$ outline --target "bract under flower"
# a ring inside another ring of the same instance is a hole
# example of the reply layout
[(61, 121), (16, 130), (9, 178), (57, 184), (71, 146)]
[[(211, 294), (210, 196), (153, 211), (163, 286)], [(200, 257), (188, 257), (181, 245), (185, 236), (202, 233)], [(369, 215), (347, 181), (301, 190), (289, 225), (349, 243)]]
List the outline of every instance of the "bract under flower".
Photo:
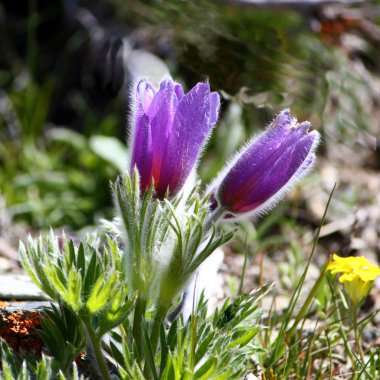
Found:
[(132, 128), (132, 153), (130, 169), (131, 175), (135, 167), (139, 170), (142, 191), (147, 190), (153, 179), (157, 197), (162, 199), (168, 190), (171, 196), (178, 194), (195, 165), (202, 148), (218, 118), (220, 102), (219, 95), (215, 92), (210, 92), (209, 83), (198, 83), (185, 95), (180, 84), (175, 83), (170, 79), (162, 82), (157, 93), (150, 84), (143, 80), (137, 84), (135, 112)]

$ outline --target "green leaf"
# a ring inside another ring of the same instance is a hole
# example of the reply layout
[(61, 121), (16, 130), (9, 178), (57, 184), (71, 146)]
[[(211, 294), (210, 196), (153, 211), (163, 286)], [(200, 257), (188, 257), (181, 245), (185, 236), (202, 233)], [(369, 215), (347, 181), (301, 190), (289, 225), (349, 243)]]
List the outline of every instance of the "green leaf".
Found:
[(236, 377), (231, 377), (231, 371), (229, 368), (228, 370), (219, 375), (216, 376), (211, 379), (214, 380), (226, 380), (235, 378)]
[(215, 331), (212, 331), (201, 341), (197, 348), (196, 353), (195, 360), (195, 364), (197, 364), (204, 356), (211, 345), (213, 340), (215, 336)]
[(110, 302), (111, 294), (114, 294), (113, 288), (117, 279), (116, 273), (112, 273), (109, 278), (106, 278), (105, 275), (101, 275), (98, 279), (87, 301), (86, 306), (88, 310), (91, 314), (95, 314), (106, 306)]
[(21, 369), (17, 378), (17, 380), (29, 380), (30, 378), (28, 374), (27, 367), (27, 363), (24, 361), (22, 364)]
[(167, 340), (167, 343), (170, 350), (171, 350), (172, 352), (177, 344), (178, 323), (178, 319), (175, 319), (169, 329)]
[(51, 377), (51, 361), (48, 359), (43, 355), (41, 360), (37, 365), (37, 380), (49, 380)]
[(87, 142), (86, 144), (86, 139), (82, 134), (67, 128), (63, 128), (52, 128), (47, 131), (49, 137), (52, 141), (59, 142), (69, 145), (78, 151), (82, 151), (86, 148)]
[(160, 370), (160, 375), (162, 375), (165, 369), (169, 351), (168, 350), (168, 345), (166, 340), (165, 329), (163, 325), (161, 325), (160, 334), (160, 348), (161, 353)]
[[(67, 299), (67, 281), (61, 269), (54, 263), (46, 263), (49, 266), (45, 266), (45, 262), (40, 266), (44, 268), (44, 269), (56, 293), (59, 293), (63, 299), (67, 302), (66, 297)], [(56, 301), (58, 300), (56, 294), (54, 298)]]
[(57, 329), (55, 324), (50, 320), (44, 317), (41, 321), (42, 329), (39, 333), (42, 339), (46, 344), (50, 351), (57, 360), (62, 360), (60, 355), (65, 354), (61, 351), (65, 346), (65, 342), (63, 337), (59, 329)]
[(134, 363), (132, 369), (132, 375), (133, 380), (146, 380), (146, 377), (145, 377), (137, 363)]
[(174, 368), (173, 359), (172, 355), (173, 354), (169, 353), (166, 363), (166, 365), (162, 375), (160, 378), (160, 380), (178, 380), (179, 378), (180, 377), (176, 376), (176, 372)]
[(148, 365), (151, 374), (154, 379), (154, 380), (158, 380), (154, 359), (154, 356), (152, 347), (146, 327), (145, 325), (144, 327), (143, 344), (143, 348), (144, 352), (146, 355), (146, 364)]
[(89, 295), (91, 290), (98, 279), (99, 275), (99, 272), (98, 259), (96, 251), (90, 247), (88, 248), (91, 249), (92, 253), (90, 261), (85, 277), (84, 282), (84, 286), (83, 286), (85, 294)]
[(116, 361), (119, 365), (123, 365), (124, 363), (124, 358), (122, 353), (116, 345), (111, 341), (110, 342), (110, 347), (112, 354), (112, 356)]
[(63, 256), (69, 258), (69, 263), (68, 267), (76, 266), (76, 252), (74, 244), (72, 240), (71, 239), (68, 243), (68, 247), (69, 255), (65, 255)]
[(8, 363), (8, 362), (3, 359), (2, 364), (2, 379), (7, 380), (14, 380), (14, 376), (13, 375), (10, 367)]
[(238, 346), (241, 348), (247, 344), (256, 336), (260, 329), (257, 325), (256, 327), (254, 327), (249, 331), (242, 336), (235, 340), (230, 343), (227, 347), (227, 349), (230, 349), (234, 347)]
[(201, 380), (206, 380), (210, 379), (216, 368), (217, 364), (217, 359), (214, 357), (210, 357), (196, 372), (194, 376), (194, 379)]
[(0, 339), (1, 355), (2, 359), (6, 360), (11, 366), (12, 368), (16, 369), (17, 367), (12, 353), (6, 342), (2, 338)]
[(215, 237), (215, 228), (213, 232), (208, 241), (206, 247), (204, 247), (202, 251), (198, 253), (192, 262), (188, 269), (189, 274), (191, 274), (200, 266), (202, 262), (206, 260), (216, 249), (232, 239), (234, 231), (232, 231), (227, 233), (223, 233)]
[(182, 377), (181, 375), (181, 380), (192, 380), (193, 378), (193, 372), (186, 368), (183, 372)]
[(36, 285), (41, 289), (42, 289), (42, 285), (38, 277), (35, 273), (34, 269), (31, 263), (31, 255), (28, 255), (27, 251), (23, 242), (20, 242), (19, 247), (19, 253), (21, 258), (22, 264), (29, 276)]
[(86, 267), (85, 266), (85, 257), (84, 248), (82, 243), (80, 243), (77, 253), (77, 263), (76, 267), (80, 272), (82, 277), (84, 276)]
[(51, 305), (51, 309), (45, 308), (44, 313), (46, 316), (41, 319), (42, 329), (39, 333), (41, 337), (47, 346), (49, 351), (58, 363), (59, 367), (63, 372), (67, 373), (72, 364), (73, 361), (84, 348), (86, 343), (86, 339), (83, 330), (83, 326), (77, 315), (69, 308), (60, 303), (59, 306)]
[(68, 289), (67, 302), (74, 310), (78, 311), (81, 309), (82, 305), (81, 295), (82, 287), (82, 278), (80, 274), (74, 266), (72, 266), (69, 273), (68, 284)]
[[(121, 296), (120, 300), (126, 303), (121, 306), (116, 310), (115, 309), (111, 310), (112, 308), (107, 311), (104, 319), (102, 318), (99, 319), (99, 334), (102, 335), (116, 327), (122, 323), (126, 319), (133, 308), (135, 304), (137, 293), (133, 294), (131, 298), (128, 301), (125, 302), (125, 291), (124, 289), (120, 289)], [(118, 302), (119, 306), (121, 304)]]
[(93, 152), (106, 161), (113, 165), (121, 172), (125, 171), (126, 165), (127, 150), (124, 144), (120, 142), (117, 138), (105, 136), (97, 135), (91, 137), (89, 141), (90, 148), (94, 151)]

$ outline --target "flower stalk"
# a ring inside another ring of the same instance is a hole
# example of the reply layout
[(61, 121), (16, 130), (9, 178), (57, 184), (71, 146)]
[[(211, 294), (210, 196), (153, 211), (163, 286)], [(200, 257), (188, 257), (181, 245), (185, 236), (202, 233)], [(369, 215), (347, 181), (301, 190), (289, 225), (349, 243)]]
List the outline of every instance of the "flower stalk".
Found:
[(87, 334), (89, 338), (89, 342), (87, 343), (91, 344), (90, 350), (92, 350), (95, 356), (98, 369), (102, 376), (102, 380), (109, 380), (111, 379), (106, 362), (106, 361), (102, 352), (101, 343), (101, 338), (98, 337), (92, 327), (90, 321), (86, 321), (85, 323)]
[[(160, 332), (161, 326), (168, 312), (169, 307), (165, 307), (162, 305), (157, 305), (156, 309), (156, 313), (154, 318), (151, 332), (150, 337), (150, 343), (153, 356), (156, 354)], [(151, 373), (149, 365), (150, 364), (146, 362), (144, 368), (144, 374), (147, 379), (151, 379)]]
[(358, 324), (358, 318), (360, 306), (355, 305), (353, 310), (352, 313), (352, 317), (353, 327), (355, 338), (356, 347), (360, 357), (361, 361), (364, 364), (365, 363), (364, 354), (361, 342), (361, 338), (359, 329)]
[(223, 217), (226, 211), (222, 206), (218, 206), (217, 208), (211, 211), (211, 212), (206, 218), (203, 225), (203, 230), (206, 232), (210, 231), (214, 225), (216, 225), (219, 220)]
[(133, 329), (132, 331), (134, 340), (135, 340), (138, 352), (139, 359), (141, 362), (143, 355), (143, 322), (145, 318), (146, 305), (147, 303), (145, 299), (138, 295), (136, 302), (135, 311), (134, 309)]
[(155, 353), (157, 349), (158, 342), (161, 326), (167, 314), (169, 308), (164, 306), (165, 305), (158, 305), (157, 308), (153, 324), (151, 335), (151, 344), (153, 353)]

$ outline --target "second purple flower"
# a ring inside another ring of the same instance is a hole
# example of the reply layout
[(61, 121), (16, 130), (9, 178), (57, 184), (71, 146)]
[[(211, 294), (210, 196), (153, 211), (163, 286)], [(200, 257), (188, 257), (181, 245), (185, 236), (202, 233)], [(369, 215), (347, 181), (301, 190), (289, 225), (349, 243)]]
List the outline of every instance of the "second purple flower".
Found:
[(131, 141), (132, 147), (131, 168), (131, 174), (136, 166), (140, 175), (140, 187), (143, 192), (150, 186), (153, 179), (157, 198), (163, 198), (168, 190), (171, 197), (180, 191), (195, 165), (201, 150), (205, 142), (217, 120), (220, 103), (219, 95), (215, 92), (210, 92), (209, 83), (199, 83), (185, 95), (181, 86), (169, 79), (162, 82), (157, 93), (150, 84), (143, 80), (138, 83), (136, 91), (136, 97), (135, 112), (133, 120)]
[(310, 122), (299, 123), (291, 117), (289, 110), (283, 110), (272, 123), (270, 127), (257, 138), (250, 141), (242, 151), (238, 153), (226, 168), (219, 176), (211, 187), (213, 192), (213, 196), (221, 210), (224, 210), (227, 214), (236, 218), (248, 217), (261, 212), (270, 208), (280, 199), (294, 182), (306, 173), (315, 160), (315, 150), (318, 145), (320, 136), (316, 130), (309, 132)]

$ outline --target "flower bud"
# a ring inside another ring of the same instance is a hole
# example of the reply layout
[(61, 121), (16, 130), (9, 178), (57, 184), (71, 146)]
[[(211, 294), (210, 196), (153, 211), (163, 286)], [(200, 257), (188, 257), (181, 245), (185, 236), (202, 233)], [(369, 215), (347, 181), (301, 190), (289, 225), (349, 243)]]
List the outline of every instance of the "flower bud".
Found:
[(280, 199), (296, 180), (306, 173), (316, 159), (314, 153), (319, 141), (319, 133), (315, 131), (309, 132), (310, 122), (303, 122), (299, 124), (296, 120), (291, 118), (289, 110), (283, 110), (272, 123), (267, 130), (257, 138), (252, 140), (240, 151), (212, 185), (213, 192), (219, 207), (223, 208), (228, 216), (239, 218), (253, 215), (272, 207)]

